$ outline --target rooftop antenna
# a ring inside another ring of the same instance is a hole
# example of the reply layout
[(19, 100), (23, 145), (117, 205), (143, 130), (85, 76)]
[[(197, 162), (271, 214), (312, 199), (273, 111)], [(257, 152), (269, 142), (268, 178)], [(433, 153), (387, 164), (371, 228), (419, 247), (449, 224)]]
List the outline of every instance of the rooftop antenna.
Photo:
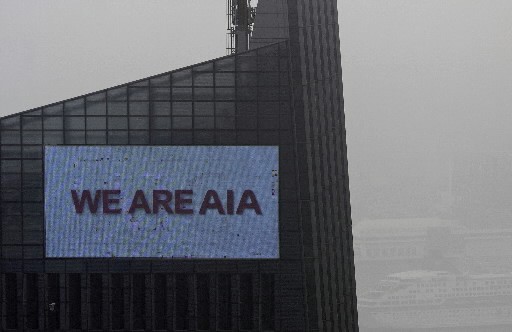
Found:
[(251, 0), (227, 0), (227, 15), (228, 21), (227, 44), (226, 49), (228, 54), (233, 54), (249, 50), (249, 43), (254, 23), (254, 20), (256, 12), (256, 7), (251, 7)]

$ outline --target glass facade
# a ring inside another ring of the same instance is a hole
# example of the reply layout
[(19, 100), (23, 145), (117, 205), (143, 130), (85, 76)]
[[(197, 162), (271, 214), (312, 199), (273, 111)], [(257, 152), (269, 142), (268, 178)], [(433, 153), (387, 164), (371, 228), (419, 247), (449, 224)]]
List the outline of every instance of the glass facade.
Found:
[[(258, 48), (86, 95), (0, 119), (0, 330), (71, 330), (104, 331), (133, 330), (180, 331), (358, 331), (342, 86), (336, 0), (259, 0), (252, 44)], [(48, 145), (124, 145), (226, 146), (257, 145), (279, 146), (279, 260), (193, 260), (159, 259), (45, 259), (44, 201), (52, 198), (43, 196), (43, 148)]]
[[(295, 298), (290, 298), (288, 305), (301, 307), (300, 290), (299, 238), (296, 230), (295, 169), (293, 141), (288, 43), (283, 42), (270, 46), (174, 71), (25, 112), (2, 118), (0, 144), (1, 202), (0, 278), (2, 330), (28, 329), (135, 330), (279, 330), (279, 317), (276, 294), (281, 265), (297, 273), (296, 284), (286, 282), (286, 287), (294, 287)], [(44, 201), (43, 192), (43, 149), (44, 145), (278, 145), (280, 149), (280, 164), (282, 180), (280, 226), (282, 230), (280, 261), (205, 261), (118, 259), (45, 259)]]

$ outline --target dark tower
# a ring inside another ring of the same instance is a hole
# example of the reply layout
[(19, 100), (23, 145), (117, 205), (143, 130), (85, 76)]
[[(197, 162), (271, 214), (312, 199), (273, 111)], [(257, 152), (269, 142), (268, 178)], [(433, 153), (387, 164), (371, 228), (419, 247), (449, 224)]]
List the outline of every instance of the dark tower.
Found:
[[(358, 331), (357, 316), (340, 56), (336, 0), (259, 0), (253, 31), (248, 44), (239, 41), (235, 54), (4, 117), (0, 121), (0, 330), (80, 330), (95, 331), (133, 330), (180, 331)], [(53, 198), (44, 196), (44, 148), (48, 145), (80, 145), (279, 146), (279, 259), (221, 260), (129, 258), (50, 258), (46, 256), (44, 200)]]
[(285, 40), (289, 43), (291, 74), (290, 87), (294, 121), (294, 144), (297, 166), (299, 217), (301, 223), (303, 263), (306, 305), (306, 331), (348, 331), (357, 330), (356, 293), (351, 222), (342, 77), (337, 0), (260, 0), (250, 45), (255, 48)]

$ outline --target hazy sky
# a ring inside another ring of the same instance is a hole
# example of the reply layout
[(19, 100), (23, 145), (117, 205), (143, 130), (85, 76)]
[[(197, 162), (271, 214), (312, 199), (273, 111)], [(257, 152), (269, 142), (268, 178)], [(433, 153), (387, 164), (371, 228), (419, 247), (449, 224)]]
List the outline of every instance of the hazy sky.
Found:
[[(339, 3), (345, 105), (346, 109), (351, 190), (355, 216), (364, 209), (364, 199), (373, 195), (376, 200), (385, 200), (393, 195), (397, 198), (411, 196), (406, 192), (399, 193), (399, 188), (417, 187), (417, 202), (423, 201), (422, 190), (424, 183), (443, 176), (446, 157), (461, 152), (476, 151), (511, 154), (512, 148), (512, 26), (512, 0), (436, 0), (422, 1), (400, 0), (346, 0)], [(10, 114), (224, 55), (226, 25), (225, 0), (125, 0), (107, 1), (71, 0), (32, 1), (0, 0), (0, 115)]]

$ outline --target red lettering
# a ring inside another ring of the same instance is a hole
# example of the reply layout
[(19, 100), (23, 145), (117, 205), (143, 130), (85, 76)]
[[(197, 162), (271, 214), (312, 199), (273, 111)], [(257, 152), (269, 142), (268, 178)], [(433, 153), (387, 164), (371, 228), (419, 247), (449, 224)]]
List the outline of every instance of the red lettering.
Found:
[[(217, 209), (218, 213), (222, 215), (224, 215), (225, 214), (224, 209), (222, 205), (222, 203), (216, 191), (214, 190), (208, 190), (205, 196), (202, 204), (200, 210), (199, 214), (202, 215), (206, 214), (206, 210), (209, 209)], [(214, 202), (210, 203), (212, 197)]]
[(84, 190), (81, 197), (79, 198), (76, 190), (71, 190), (72, 197), (76, 212), (82, 215), (86, 201), (91, 213), (96, 213), (98, 208), (101, 194), (101, 191), (97, 190), (94, 199), (93, 203), (90, 190)]
[[(170, 205), (172, 198), (172, 194), (170, 191), (166, 190), (154, 190), (153, 193), (153, 214), (157, 214), (160, 206), (162, 206), (168, 214), (172, 214), (173, 212)], [(162, 194), (165, 198), (161, 198)]]
[(137, 190), (134, 196), (133, 200), (129, 209), (129, 213), (132, 214), (136, 211), (135, 210), (143, 208), (146, 213), (147, 214), (151, 213), (151, 211), (148, 203), (145, 197), (143, 190)]
[(193, 214), (193, 210), (186, 207), (185, 204), (191, 204), (193, 199), (189, 198), (183, 198), (182, 195), (192, 195), (194, 191), (190, 190), (177, 190), (175, 193), (175, 213), (177, 214), (188, 215)]
[(122, 192), (119, 190), (104, 190), (102, 191), (103, 199), (103, 213), (106, 214), (118, 214), (122, 213), (120, 208), (115, 208), (113, 209), (109, 206), (112, 204), (119, 204), (119, 198), (111, 198), (110, 195), (118, 195)]
[[(236, 212), (237, 215), (241, 215), (243, 214), (245, 209), (254, 209), (256, 213), (256, 214), (260, 215), (262, 214), (261, 209), (255, 195), (253, 191), (249, 190), (245, 190), (240, 200), (240, 202)], [(247, 199), (251, 199), (251, 203), (247, 203)]]
[(234, 191), (232, 190), (228, 190), (227, 193), (227, 214), (229, 215), (233, 215), (234, 213)]

